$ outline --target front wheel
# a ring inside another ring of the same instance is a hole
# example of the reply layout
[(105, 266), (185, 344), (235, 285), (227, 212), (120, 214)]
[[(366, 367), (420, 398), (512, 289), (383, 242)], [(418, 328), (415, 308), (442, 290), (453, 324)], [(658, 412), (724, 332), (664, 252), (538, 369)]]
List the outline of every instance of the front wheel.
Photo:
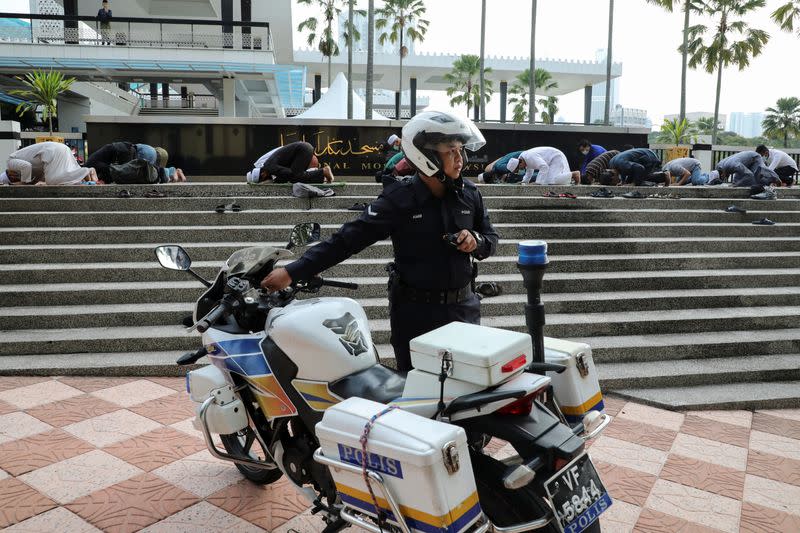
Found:
[[(481, 507), (493, 524), (503, 527), (536, 520), (551, 513), (549, 506), (529, 486), (514, 490), (506, 488), (503, 484), (502, 479), (507, 467), (504, 463), (482, 453), (471, 453), (471, 459)], [(583, 531), (589, 533), (601, 533), (599, 519)], [(546, 527), (536, 531), (556, 533), (560, 530), (552, 523)]]
[[(263, 450), (251, 427), (249, 426), (234, 434), (220, 435), (222, 443), (228, 453), (234, 456), (246, 456), (258, 461), (270, 463), (269, 455)], [(273, 469), (263, 469), (239, 463), (234, 463), (236, 467), (243, 475), (247, 479), (257, 484), (270, 484), (276, 481), (282, 476), (282, 472), (277, 466)]]

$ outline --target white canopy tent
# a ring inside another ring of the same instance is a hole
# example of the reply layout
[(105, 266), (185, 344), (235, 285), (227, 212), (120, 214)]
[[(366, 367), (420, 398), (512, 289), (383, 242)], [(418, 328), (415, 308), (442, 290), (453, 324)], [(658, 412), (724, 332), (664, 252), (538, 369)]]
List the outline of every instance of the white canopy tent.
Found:
[[(304, 112), (296, 116), (300, 118), (327, 119), (347, 119), (347, 94), (348, 86), (346, 77), (343, 73), (339, 73), (329, 88), (315, 104)], [(358, 95), (353, 92), (353, 119), (365, 119), (365, 101)], [(389, 120), (373, 110), (373, 119), (380, 120)]]

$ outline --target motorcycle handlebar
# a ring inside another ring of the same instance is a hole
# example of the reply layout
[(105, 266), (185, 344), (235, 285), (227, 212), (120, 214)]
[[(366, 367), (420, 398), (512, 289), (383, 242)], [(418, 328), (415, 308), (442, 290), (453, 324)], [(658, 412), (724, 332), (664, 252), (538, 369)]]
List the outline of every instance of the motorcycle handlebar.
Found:
[(357, 290), (359, 287), (359, 285), (354, 283), (343, 282), (328, 280), (322, 280), (322, 285), (336, 288), (340, 288), (353, 290)]
[(221, 318), (224, 316), (227, 310), (227, 306), (223, 304), (220, 304), (199, 321), (196, 328), (198, 332), (203, 333), (209, 329), (213, 325)]

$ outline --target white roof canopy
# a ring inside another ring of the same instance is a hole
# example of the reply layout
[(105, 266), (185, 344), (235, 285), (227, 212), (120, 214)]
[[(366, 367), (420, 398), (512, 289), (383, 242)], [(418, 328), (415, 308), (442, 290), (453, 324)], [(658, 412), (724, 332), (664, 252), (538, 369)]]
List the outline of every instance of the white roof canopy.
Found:
[[(315, 104), (297, 117), (307, 119), (347, 119), (347, 96), (348, 86), (346, 77), (343, 73), (339, 73), (329, 88)], [(365, 119), (365, 101), (358, 95), (353, 92), (353, 119)], [(373, 119), (380, 120), (389, 120), (373, 110)]]

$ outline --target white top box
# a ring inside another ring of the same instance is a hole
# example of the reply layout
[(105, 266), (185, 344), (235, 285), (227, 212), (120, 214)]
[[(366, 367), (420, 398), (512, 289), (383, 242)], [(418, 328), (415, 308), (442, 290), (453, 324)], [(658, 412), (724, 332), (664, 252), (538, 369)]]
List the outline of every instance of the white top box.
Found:
[(452, 378), (488, 387), (501, 383), (522, 371), (532, 361), (532, 343), (529, 334), (459, 322), (453, 322), (410, 340), (411, 361), (415, 368), (428, 372), (440, 374), (442, 365), (442, 352), (449, 351), (453, 358), (453, 371)]

